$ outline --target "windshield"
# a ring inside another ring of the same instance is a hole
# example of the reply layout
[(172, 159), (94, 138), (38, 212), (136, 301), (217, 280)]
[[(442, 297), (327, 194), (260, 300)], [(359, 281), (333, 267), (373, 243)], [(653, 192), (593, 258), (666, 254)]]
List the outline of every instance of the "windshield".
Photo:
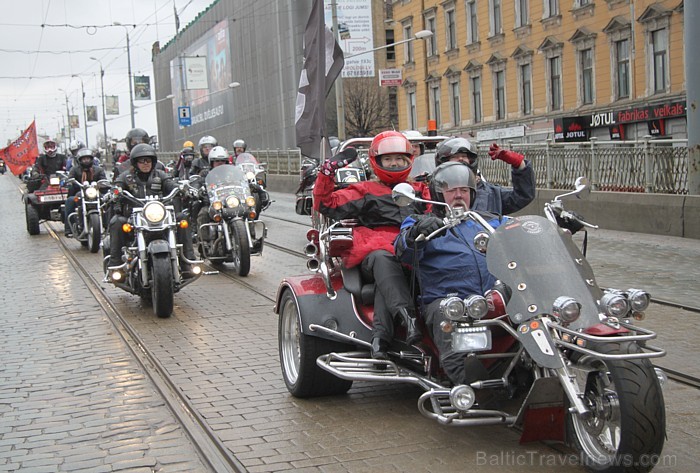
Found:
[(208, 194), (211, 201), (218, 200), (223, 200), (229, 195), (235, 195), (242, 200), (251, 195), (248, 182), (242, 170), (237, 166), (225, 164), (226, 165), (220, 165), (210, 170), (207, 175), (205, 180)]
[(600, 322), (598, 314), (597, 300), (603, 295), (595, 280), (592, 269), (575, 244), (569, 234), (564, 233), (554, 224), (540, 216), (522, 216), (505, 223), (498, 227), (488, 243), (487, 262), (489, 271), (512, 289), (512, 296), (507, 305), (508, 314), (514, 322), (519, 324), (526, 320), (541, 314), (551, 314), (554, 301), (561, 296), (572, 297), (582, 304), (581, 317), (570, 325), (571, 329), (585, 328)]
[(246, 163), (258, 164), (258, 161), (252, 154), (248, 153), (242, 153), (237, 156), (235, 160), (235, 164), (238, 165)]

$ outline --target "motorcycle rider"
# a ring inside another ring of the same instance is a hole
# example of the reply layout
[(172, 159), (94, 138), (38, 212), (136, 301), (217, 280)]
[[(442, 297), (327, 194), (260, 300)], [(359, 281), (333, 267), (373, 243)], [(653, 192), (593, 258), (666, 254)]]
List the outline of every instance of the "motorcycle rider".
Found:
[[(174, 177), (181, 180), (188, 179), (190, 178), (190, 172), (192, 164), (195, 159), (195, 152), (193, 147), (183, 147), (180, 153), (180, 155), (176, 164), (173, 171)], [(190, 141), (185, 143), (191, 143)]]
[[(149, 144), (150, 140), (150, 137), (144, 129), (140, 128), (133, 128), (128, 131), (125, 140), (127, 150), (126, 157), (113, 167), (113, 182), (116, 182), (118, 175), (131, 169), (131, 163), (129, 157), (132, 150), (137, 144)], [(157, 162), (158, 169), (164, 170), (163, 163)]]
[[(453, 384), (468, 384), (470, 375), (480, 368), (480, 363), (473, 357), (465, 358), (465, 353), (452, 352), (451, 334), (444, 331), (445, 322), (450, 322), (440, 309), (440, 303), (448, 296), (456, 296), (463, 299), (475, 294), (482, 295), (494, 286), (496, 278), (488, 272), (485, 253), (479, 252), (474, 246), (474, 236), (483, 229), (470, 220), (466, 220), (449, 230), (444, 230), (429, 241), (416, 241), (419, 235), (427, 236), (443, 227), (444, 206), (433, 206), (431, 214), (411, 215), (403, 222), (400, 233), (395, 242), (397, 257), (404, 263), (413, 265), (419, 280), (420, 294), (419, 298), (425, 323), (440, 354), (440, 363)], [(454, 209), (469, 210), (471, 202), (478, 192), (475, 177), (469, 166), (461, 162), (447, 162), (437, 167), (431, 179), (430, 190), (432, 200), (446, 203)], [(484, 214), (489, 224), (495, 228), (502, 222), (494, 215)]]
[(247, 146), (246, 142), (244, 140), (240, 139), (236, 139), (233, 143), (233, 154), (234, 158), (240, 155), (241, 154), (246, 152)]
[(49, 139), (43, 143), (44, 150), (44, 154), (39, 155), (35, 162), (30, 179), (27, 183), (27, 190), (31, 192), (35, 191), (48, 182), (47, 178), (56, 173), (57, 171), (66, 169), (66, 161), (67, 159), (65, 155), (57, 152), (57, 146), (55, 141)]
[[(229, 158), (228, 151), (221, 146), (215, 146), (208, 153), (209, 166), (198, 174), (204, 179), (205, 179), (210, 170), (224, 164), (229, 164)], [(207, 227), (202, 228), (202, 225), (210, 223), (209, 209), (208, 202), (205, 201), (206, 197), (202, 197), (201, 207), (197, 214), (197, 225), (199, 238), (206, 240), (210, 240), (210, 235)]]
[[(407, 207), (400, 207), (391, 199), (392, 187), (399, 183), (406, 182), (412, 166), (413, 159), (411, 145), (404, 135), (396, 131), (384, 131), (375, 136), (369, 149), (370, 164), (377, 179), (350, 184), (345, 188), (335, 190), (335, 170), (346, 166), (357, 158), (355, 149), (347, 149), (322, 164), (313, 190), (315, 208), (331, 219), (358, 219), (358, 225), (353, 228), (353, 247), (343, 261), (346, 267), (361, 265), (363, 280), (376, 283), (371, 357), (379, 359), (387, 359), (387, 351), (394, 334), (393, 317), (400, 318), (407, 327), (407, 342), (411, 344), (420, 340), (421, 334), (415, 318), (415, 309), (404, 269), (394, 254), (393, 241), (398, 233), (401, 222), (410, 214), (424, 212), (425, 204), (415, 203)], [(426, 184), (411, 182), (411, 186), (426, 199), (430, 195)]]
[(209, 154), (214, 147), (218, 146), (218, 141), (213, 136), (207, 135), (199, 139), (198, 146), (200, 157), (195, 159), (192, 164), (190, 170), (191, 175), (197, 174), (201, 175), (202, 171), (209, 168), (209, 160), (208, 158)]
[(500, 215), (513, 213), (527, 206), (535, 198), (535, 174), (530, 162), (524, 159), (524, 155), (511, 151), (502, 149), (494, 142), (490, 147), (488, 153), (492, 160), (498, 159), (511, 165), (511, 175), (513, 188), (509, 189), (487, 182), (482, 176), (478, 168), (478, 149), (474, 143), (464, 138), (452, 138), (443, 142), (438, 146), (435, 158), (436, 166), (449, 161), (459, 161), (468, 165), (476, 177), (476, 197), (472, 201), (472, 210), (485, 211)]
[(78, 151), (86, 147), (86, 146), (82, 141), (78, 139), (73, 139), (69, 144), (69, 152), (67, 156), (66, 167), (66, 171), (70, 171), (70, 170), (77, 159), (77, 155)]
[[(266, 210), (269, 207), (270, 203), (269, 193), (262, 187), (258, 183), (256, 179), (252, 182), (250, 182), (250, 187), (251, 193), (255, 195), (256, 201), (260, 202), (260, 211)], [(236, 155), (233, 164), (239, 165), (245, 163), (252, 163), (258, 165), (259, 163), (257, 159), (251, 153), (243, 152)]]
[[(95, 164), (94, 160), (95, 156), (93, 151), (87, 148), (82, 148), (76, 153), (77, 165), (73, 166), (69, 171), (68, 178), (72, 178), (81, 183), (86, 182), (96, 182), (106, 178), (106, 174), (103, 168)], [(72, 237), (72, 232), (67, 217), (75, 211), (77, 204), (72, 197), (79, 193), (80, 188), (77, 184), (73, 183), (69, 189), (68, 193), (68, 197), (65, 203), (65, 218), (64, 216), (65, 227), (64, 232), (66, 237)]]
[[(114, 186), (128, 191), (136, 197), (142, 199), (149, 195), (166, 196), (178, 186), (167, 173), (156, 166), (157, 160), (156, 151), (150, 144), (140, 143), (132, 147), (130, 151), (130, 169), (121, 173), (115, 182)], [(127, 234), (122, 231), (122, 225), (127, 222), (132, 210), (131, 205), (127, 201), (117, 202), (113, 210), (109, 225), (110, 239), (108, 268), (115, 269), (123, 264), (121, 259), (123, 246), (127, 244)], [(177, 243), (182, 243), (184, 256), (188, 259), (194, 260), (194, 255), (189, 228), (183, 229), (178, 226), (177, 233)], [(188, 264), (181, 262), (183, 277), (191, 277)], [(173, 203), (177, 213), (181, 206), (176, 198)]]

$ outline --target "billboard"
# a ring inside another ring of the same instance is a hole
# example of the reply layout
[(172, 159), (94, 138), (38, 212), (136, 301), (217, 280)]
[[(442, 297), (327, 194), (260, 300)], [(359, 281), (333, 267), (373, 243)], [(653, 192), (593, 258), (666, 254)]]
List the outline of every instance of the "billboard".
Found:
[(134, 100), (151, 100), (150, 84), (150, 80), (149, 76), (133, 76), (134, 84)]
[(80, 127), (78, 115), (69, 115), (69, 118), (70, 128), (75, 129), (79, 128)]
[[(345, 55), (345, 65), (342, 72), (342, 77), (375, 77), (375, 71), (374, 54), (368, 52), (374, 48), (374, 43), (372, 21), (372, 7), (371, 0), (336, 0), (336, 8), (339, 37), (339, 43)], [(325, 22), (329, 29), (332, 25), (332, 15), (331, 0), (325, 0)], [(347, 57), (353, 55), (359, 55), (356, 57)]]
[(98, 121), (97, 114), (97, 106), (86, 106), (87, 121), (90, 122), (94, 122)]
[(107, 115), (119, 115), (119, 100), (118, 96), (105, 96), (105, 107)]

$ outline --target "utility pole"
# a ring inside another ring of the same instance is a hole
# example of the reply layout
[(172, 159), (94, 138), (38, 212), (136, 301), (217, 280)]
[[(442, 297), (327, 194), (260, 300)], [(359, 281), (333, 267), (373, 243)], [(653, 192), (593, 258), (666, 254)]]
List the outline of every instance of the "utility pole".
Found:
[(104, 137), (103, 138), (105, 150), (105, 154), (109, 152), (108, 143), (106, 121), (106, 111), (104, 89), (104, 84), (103, 80), (104, 76), (104, 70), (102, 64), (100, 60), (94, 57), (89, 58), (98, 62), (100, 66), (100, 72), (101, 92), (102, 110), (103, 132)]
[(121, 26), (125, 28), (126, 36), (127, 54), (128, 68), (129, 90), (130, 116), (131, 114), (131, 128), (135, 128), (135, 111), (133, 95), (132, 74), (131, 64), (130, 49), (130, 40), (129, 35), (128, 26), (122, 24), (118, 22), (112, 23), (116, 26)]
[(84, 115), (84, 125), (85, 139), (85, 143), (86, 147), (89, 147), (88, 127), (87, 124), (87, 116), (85, 100), (84, 84), (82, 79), (80, 76), (76, 75), (72, 75), (72, 77), (78, 77), (81, 83), (82, 98)]
[(696, 1), (684, 2), (684, 18), (685, 71), (687, 115), (688, 145), (688, 195), (700, 195), (700, 118), (698, 108), (700, 104), (700, 88), (697, 83), (697, 79), (700, 75), (700, 62), (692, 45), (700, 44), (700, 30), (695, 26), (700, 19), (700, 2)]

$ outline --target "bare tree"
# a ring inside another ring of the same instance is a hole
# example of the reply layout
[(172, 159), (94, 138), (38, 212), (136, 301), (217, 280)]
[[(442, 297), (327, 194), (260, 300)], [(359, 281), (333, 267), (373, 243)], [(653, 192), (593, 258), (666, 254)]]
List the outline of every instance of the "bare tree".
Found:
[(344, 80), (345, 98), (346, 137), (356, 137), (373, 136), (379, 132), (390, 128), (390, 111), (388, 93), (377, 84), (375, 79), (352, 78)]

